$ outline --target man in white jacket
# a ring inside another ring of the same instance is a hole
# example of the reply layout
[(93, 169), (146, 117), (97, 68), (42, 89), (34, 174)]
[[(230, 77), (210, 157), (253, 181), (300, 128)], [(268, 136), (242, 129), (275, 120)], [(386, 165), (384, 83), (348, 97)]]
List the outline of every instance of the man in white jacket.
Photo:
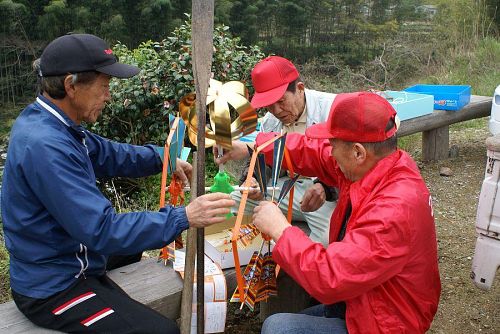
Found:
[[(260, 131), (265, 132), (295, 132), (304, 134), (307, 127), (327, 121), (331, 105), (337, 95), (306, 89), (295, 66), (287, 59), (277, 56), (270, 56), (258, 63), (251, 72), (252, 82), (255, 89), (255, 93), (251, 101), (252, 107), (256, 109), (266, 107), (268, 111), (262, 119)], [(323, 185), (318, 179), (301, 178), (296, 182), (293, 205), (293, 220), (305, 221), (311, 230), (310, 237), (313, 241), (320, 242), (324, 245), (328, 245), (329, 225), (329, 219), (335, 207), (337, 198), (336, 189)], [(256, 190), (249, 194), (246, 210), (246, 214), (251, 214), (254, 206), (264, 197), (260, 191)], [(288, 206), (288, 196), (279, 204), (282, 211), (286, 213)], [(284, 182), (289, 179), (288, 175), (283, 175), (279, 180), (278, 185), (280, 189)], [(232, 197), (239, 203), (241, 196), (240, 192), (233, 192)], [(245, 172), (243, 177), (247, 177)]]

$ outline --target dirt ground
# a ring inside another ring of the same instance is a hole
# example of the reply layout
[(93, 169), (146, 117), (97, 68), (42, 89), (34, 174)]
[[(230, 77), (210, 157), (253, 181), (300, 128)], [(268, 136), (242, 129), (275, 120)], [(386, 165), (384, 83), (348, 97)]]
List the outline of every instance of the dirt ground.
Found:
[[(471, 265), (474, 252), (476, 238), (474, 226), (478, 200), (481, 186), (484, 176), (486, 161), (485, 139), (490, 136), (487, 127), (487, 119), (482, 119), (482, 127), (466, 129), (462, 128), (455, 129), (450, 134), (450, 143), (459, 149), (459, 157), (441, 162), (422, 165), (421, 172), (433, 196), (435, 217), (438, 237), (439, 255), (439, 261), (442, 284), (442, 292), (438, 312), (429, 333), (500, 333), (500, 277), (498, 273), (491, 290), (483, 291), (474, 286), (470, 277)], [(450, 167), (454, 175), (448, 177), (439, 176), (440, 167)]]
[[(475, 232), (475, 219), (479, 194), (484, 175), (486, 157), (485, 140), (489, 135), (487, 123), (488, 119), (471, 121), (475, 126), (467, 128), (462, 125), (450, 128), (450, 145), (456, 156), (447, 160), (433, 163), (419, 163), (422, 174), (433, 196), (434, 209), (438, 240), (440, 269), (442, 285), (442, 291), (438, 311), (431, 327), (428, 333), (440, 334), (467, 333), (500, 333), (500, 271), (490, 291), (483, 291), (473, 285), (470, 275), (476, 237)], [(229, 304), (226, 333), (259, 333), (261, 326), (257, 312), (241, 311), (234, 305)], [(414, 136), (408, 150), (418, 160), (420, 153), (420, 137)], [(442, 167), (451, 168), (452, 175), (447, 177), (439, 175)]]

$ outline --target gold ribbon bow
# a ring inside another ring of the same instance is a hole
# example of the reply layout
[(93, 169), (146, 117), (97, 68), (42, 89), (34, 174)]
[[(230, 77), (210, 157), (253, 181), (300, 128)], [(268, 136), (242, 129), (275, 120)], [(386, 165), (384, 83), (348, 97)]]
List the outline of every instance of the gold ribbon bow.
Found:
[[(227, 149), (232, 149), (232, 141), (250, 133), (255, 131), (257, 123), (257, 113), (251, 106), (247, 98), (248, 94), (245, 85), (238, 81), (230, 81), (226, 83), (211, 79), (206, 102), (208, 107), (210, 120), (211, 128), (206, 127), (206, 139), (205, 146), (208, 147), (218, 144)], [(181, 116), (185, 122), (188, 129), (188, 135), (190, 140), (193, 145), (197, 146), (197, 117), (195, 107), (195, 102), (196, 96), (193, 92), (183, 97), (180, 102), (179, 108)], [(231, 120), (231, 111), (236, 111), (238, 115), (233, 122)]]

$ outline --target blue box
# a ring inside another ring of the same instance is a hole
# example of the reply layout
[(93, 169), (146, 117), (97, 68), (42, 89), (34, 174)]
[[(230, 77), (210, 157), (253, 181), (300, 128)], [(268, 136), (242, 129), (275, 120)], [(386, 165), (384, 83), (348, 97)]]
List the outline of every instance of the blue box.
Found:
[(434, 109), (443, 110), (452, 110), (456, 111), (461, 109), (470, 102), (471, 90), (471, 86), (467, 85), (433, 85), (419, 84), (407, 88), (403, 91), (433, 95), (434, 97)]
[(379, 94), (386, 99), (393, 106), (397, 113), (400, 120), (404, 120), (413, 118), (421, 116), (432, 113), (433, 109), (434, 99), (432, 95), (413, 93), (402, 91), (384, 91)]

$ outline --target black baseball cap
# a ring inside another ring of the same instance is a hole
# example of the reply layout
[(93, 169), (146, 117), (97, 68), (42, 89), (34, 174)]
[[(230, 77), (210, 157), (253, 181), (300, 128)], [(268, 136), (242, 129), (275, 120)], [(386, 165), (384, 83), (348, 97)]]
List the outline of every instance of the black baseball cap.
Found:
[(70, 73), (77, 73), (82, 72), (95, 71), (119, 78), (129, 78), (139, 73), (140, 69), (136, 66), (120, 63), (110, 48), (104, 40), (96, 36), (89, 34), (69, 34), (57, 38), (47, 45), (42, 54), (40, 62), (40, 76), (44, 77), (64, 75)]

